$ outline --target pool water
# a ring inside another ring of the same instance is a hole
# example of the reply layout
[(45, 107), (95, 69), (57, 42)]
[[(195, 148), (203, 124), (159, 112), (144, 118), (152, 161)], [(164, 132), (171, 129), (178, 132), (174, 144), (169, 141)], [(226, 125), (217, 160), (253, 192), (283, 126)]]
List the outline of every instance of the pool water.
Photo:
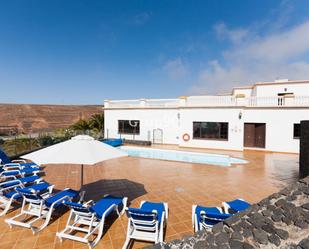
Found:
[(160, 149), (148, 148), (129, 146), (122, 146), (118, 148), (126, 152), (127, 152), (129, 156), (156, 159), (175, 161), (203, 164), (209, 164), (223, 166), (230, 166), (233, 164), (243, 164), (248, 162), (242, 159), (234, 158), (227, 155), (214, 154), (206, 153), (202, 153), (186, 151), (182, 151), (165, 149)]

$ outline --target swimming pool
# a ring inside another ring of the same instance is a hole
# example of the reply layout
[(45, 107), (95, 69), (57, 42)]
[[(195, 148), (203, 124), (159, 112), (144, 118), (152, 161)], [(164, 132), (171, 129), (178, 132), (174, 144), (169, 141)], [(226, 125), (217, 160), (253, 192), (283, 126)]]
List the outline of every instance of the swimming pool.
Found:
[(248, 161), (240, 159), (231, 157), (227, 155), (223, 155), (206, 153), (202, 153), (186, 151), (182, 151), (165, 149), (160, 149), (148, 148), (129, 146), (122, 146), (118, 148), (128, 153), (129, 156), (135, 157), (139, 157), (155, 159), (186, 162), (192, 163), (205, 164), (209, 164), (223, 166), (230, 166), (233, 164), (243, 164)]

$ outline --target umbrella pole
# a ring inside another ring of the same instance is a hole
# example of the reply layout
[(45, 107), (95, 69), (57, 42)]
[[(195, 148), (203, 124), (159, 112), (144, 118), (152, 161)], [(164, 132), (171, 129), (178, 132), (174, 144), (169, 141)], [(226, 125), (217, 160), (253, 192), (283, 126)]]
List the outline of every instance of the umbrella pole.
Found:
[(81, 183), (80, 190), (82, 190), (83, 186), (83, 180), (84, 176), (83, 178), (84, 172), (84, 166), (85, 165), (81, 164)]

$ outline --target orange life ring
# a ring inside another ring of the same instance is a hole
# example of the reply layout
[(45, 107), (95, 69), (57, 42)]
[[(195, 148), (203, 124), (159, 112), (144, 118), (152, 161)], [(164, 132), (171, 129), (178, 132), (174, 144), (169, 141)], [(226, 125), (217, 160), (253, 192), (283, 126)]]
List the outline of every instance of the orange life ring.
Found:
[(190, 135), (187, 133), (185, 133), (185, 135), (184, 133), (182, 137), (185, 142), (189, 141), (190, 139)]

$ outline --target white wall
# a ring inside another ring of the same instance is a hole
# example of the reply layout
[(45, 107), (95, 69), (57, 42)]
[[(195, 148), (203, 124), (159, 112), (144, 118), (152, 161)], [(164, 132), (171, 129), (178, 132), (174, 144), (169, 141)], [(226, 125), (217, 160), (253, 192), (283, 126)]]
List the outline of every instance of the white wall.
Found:
[[(140, 135), (136, 135), (135, 138), (137, 140), (148, 140), (149, 133), (151, 142), (153, 138), (153, 130), (159, 128), (163, 130), (163, 143), (170, 144), (178, 144), (178, 138), (177, 140), (179, 126), (178, 113), (178, 109), (134, 109), (130, 110), (126, 109), (120, 110), (105, 110), (105, 137), (108, 133), (108, 138), (119, 138), (120, 136), (118, 133), (118, 120), (140, 120)], [(133, 135), (126, 135), (122, 134), (121, 136), (122, 138), (133, 139)]]
[(309, 116), (309, 110), (300, 108), (296, 109), (266, 109), (245, 109), (243, 113), (243, 121), (250, 123), (266, 123), (266, 141), (265, 150), (281, 152), (299, 153), (299, 139), (293, 139), (293, 123), (300, 123), (301, 120), (308, 120)]
[[(163, 143), (168, 144), (179, 144), (179, 146), (221, 149), (232, 150), (243, 150), (244, 128), (244, 123), (266, 123), (266, 145), (265, 150), (281, 152), (286, 152), (299, 153), (299, 139), (293, 139), (293, 124), (298, 123), (302, 120), (309, 120), (309, 109), (301, 108), (247, 108), (243, 109), (239, 108), (182, 108), (180, 109), (136, 109), (129, 110), (125, 109), (119, 110), (105, 110), (105, 135), (107, 135), (107, 128), (109, 138), (119, 138), (118, 129), (118, 120), (140, 120), (140, 135), (136, 135), (134, 139), (141, 140), (148, 140), (148, 135), (150, 130), (151, 142), (153, 138), (153, 129), (159, 128), (163, 130)], [(228, 141), (212, 140), (192, 139), (193, 135), (193, 121), (210, 122), (229, 122), (229, 134)], [(189, 133), (191, 139), (186, 142), (182, 140), (182, 134)], [(123, 138), (132, 139), (133, 135), (122, 135)], [(243, 118), (239, 119), (240, 111)]]
[(296, 97), (297, 96), (308, 96), (309, 94), (309, 83), (291, 84), (283, 84), (277, 83), (279, 84), (263, 85), (257, 85), (255, 91), (256, 89), (256, 96), (259, 97), (266, 97), (277, 96), (279, 92), (280, 93), (294, 93)]
[[(200, 109), (181, 109), (180, 115), (180, 119), (181, 123), (179, 131), (180, 131), (180, 141), (178, 145), (188, 147), (196, 147), (211, 148), (233, 150), (243, 150), (243, 123), (239, 118), (240, 108), (202, 108)], [(193, 135), (193, 121), (210, 122), (229, 122), (229, 130), (228, 141), (213, 140), (199, 139), (192, 139)], [(191, 139), (187, 142), (183, 141), (182, 136), (185, 132), (189, 134)]]

